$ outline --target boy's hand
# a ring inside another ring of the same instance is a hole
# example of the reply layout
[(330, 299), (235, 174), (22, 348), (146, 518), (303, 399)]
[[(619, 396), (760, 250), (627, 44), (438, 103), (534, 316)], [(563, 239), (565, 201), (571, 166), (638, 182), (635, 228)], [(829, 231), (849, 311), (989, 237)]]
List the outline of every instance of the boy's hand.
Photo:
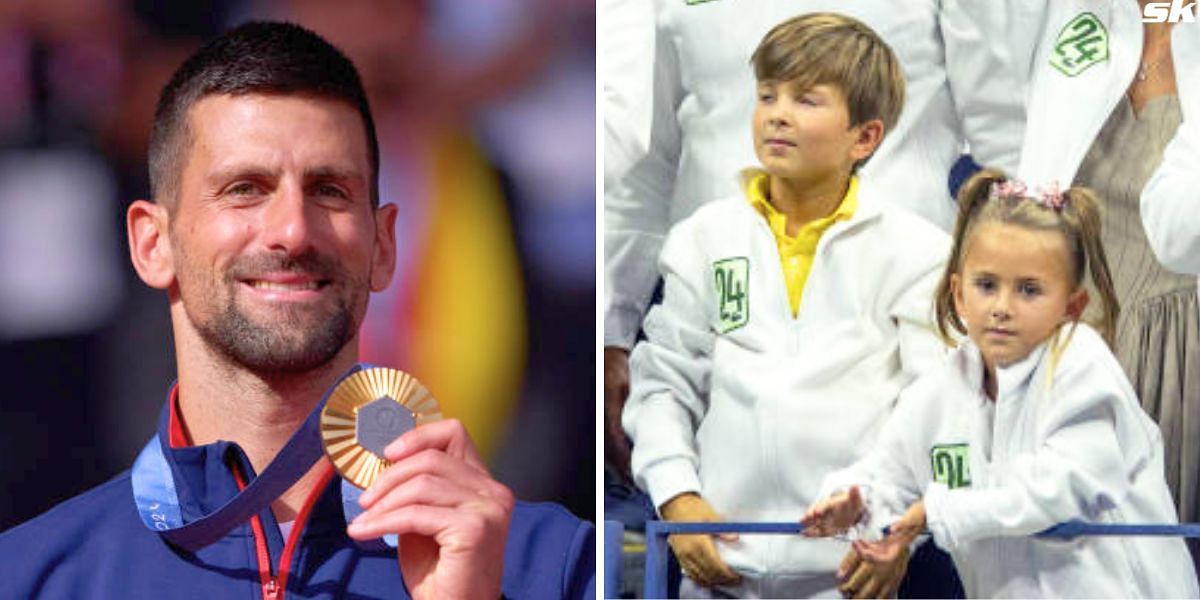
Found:
[(863, 511), (863, 503), (858, 486), (852, 486), (847, 492), (837, 493), (817, 502), (808, 509), (800, 522), (804, 526), (803, 535), (810, 537), (827, 537), (842, 533), (859, 520)]
[(860, 540), (853, 542), (852, 547), (866, 560), (876, 564), (894, 561), (902, 551), (907, 551), (913, 540), (926, 528), (926, 517), (923, 501), (918, 501), (911, 506), (901, 518), (891, 525), (889, 534), (883, 539), (877, 542), (867, 542)]
[[(671, 535), (668, 540), (677, 557), (686, 576), (702, 586), (709, 587), (720, 585), (732, 585), (740, 582), (741, 577), (724, 563), (717, 552), (712, 535), (698, 534), (694, 535)], [(662, 505), (661, 512), (664, 518), (669, 521), (702, 522), (717, 522), (721, 520), (711, 506), (696, 493), (685, 493), (674, 497)], [(725, 540), (734, 540), (738, 537), (733, 534), (722, 534), (718, 536)]]
[(905, 574), (910, 556), (906, 546), (895, 561), (875, 564), (863, 559), (853, 550), (847, 553), (838, 570), (839, 590), (845, 598), (890, 598), (894, 597)]

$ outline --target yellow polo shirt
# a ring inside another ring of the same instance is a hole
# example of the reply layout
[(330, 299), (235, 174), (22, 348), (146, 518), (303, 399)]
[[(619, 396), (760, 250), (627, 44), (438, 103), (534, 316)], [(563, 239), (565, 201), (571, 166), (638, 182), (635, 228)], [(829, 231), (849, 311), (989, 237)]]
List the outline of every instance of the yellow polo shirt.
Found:
[(761, 171), (755, 171), (748, 174), (746, 181), (746, 195), (749, 202), (766, 220), (774, 236), (779, 253), (790, 306), (793, 316), (797, 315), (805, 285), (813, 263), (816, 248), (821, 237), (834, 222), (851, 219), (857, 207), (857, 177), (851, 177), (846, 193), (836, 210), (829, 215), (803, 224), (795, 236), (786, 235), (786, 216), (775, 208), (767, 198), (769, 191), (769, 175)]

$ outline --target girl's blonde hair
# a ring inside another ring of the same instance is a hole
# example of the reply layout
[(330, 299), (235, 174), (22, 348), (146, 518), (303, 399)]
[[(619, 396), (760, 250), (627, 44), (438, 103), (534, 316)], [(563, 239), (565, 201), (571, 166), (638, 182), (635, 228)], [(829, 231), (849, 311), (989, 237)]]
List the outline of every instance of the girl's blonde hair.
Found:
[(947, 344), (954, 345), (951, 330), (965, 335), (967, 329), (956, 310), (951, 285), (951, 276), (960, 273), (967, 243), (978, 226), (985, 223), (1002, 223), (1039, 231), (1058, 231), (1064, 236), (1069, 250), (1072, 281), (1077, 288), (1084, 284), (1085, 276), (1089, 273), (1102, 307), (1100, 322), (1094, 324), (1108, 344), (1112, 346), (1119, 309), (1101, 239), (1101, 217), (1098, 197), (1093, 191), (1082, 187), (1073, 187), (1061, 193), (1061, 201), (1052, 206), (1033, 194), (994, 193), (995, 186), (1014, 183), (1000, 170), (984, 169), (963, 184), (958, 195), (959, 212), (953, 235), (953, 248), (935, 295), (935, 313), (939, 334)]

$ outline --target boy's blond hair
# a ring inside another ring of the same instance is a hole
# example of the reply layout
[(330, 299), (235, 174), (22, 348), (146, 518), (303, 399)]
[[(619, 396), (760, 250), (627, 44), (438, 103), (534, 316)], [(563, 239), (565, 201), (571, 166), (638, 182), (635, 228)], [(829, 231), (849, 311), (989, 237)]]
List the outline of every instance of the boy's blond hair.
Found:
[(754, 52), (751, 59), (757, 80), (783, 82), (803, 90), (819, 85), (836, 85), (846, 98), (852, 126), (876, 119), (882, 121), (885, 132), (892, 130), (903, 107), (905, 85), (903, 71), (889, 46), (868, 26), (854, 18), (834, 13), (810, 13), (787, 20), (777, 25), (768, 32)]

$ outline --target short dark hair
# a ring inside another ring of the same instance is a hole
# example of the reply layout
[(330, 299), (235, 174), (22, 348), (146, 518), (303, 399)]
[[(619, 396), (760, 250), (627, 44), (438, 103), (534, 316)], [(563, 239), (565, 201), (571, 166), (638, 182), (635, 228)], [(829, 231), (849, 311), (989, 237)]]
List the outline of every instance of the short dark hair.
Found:
[(249, 22), (233, 29), (205, 44), (184, 62), (163, 89), (157, 105), (149, 143), (148, 157), (151, 194), (155, 202), (173, 207), (182, 169), (181, 160), (187, 141), (187, 113), (196, 102), (209, 95), (258, 93), (309, 94), (348, 102), (357, 109), (363, 120), (372, 170), (370, 184), (372, 205), (378, 206), (379, 149), (373, 118), (361, 80), (352, 62), (339, 50), (315, 33), (296, 24), (276, 22)]

